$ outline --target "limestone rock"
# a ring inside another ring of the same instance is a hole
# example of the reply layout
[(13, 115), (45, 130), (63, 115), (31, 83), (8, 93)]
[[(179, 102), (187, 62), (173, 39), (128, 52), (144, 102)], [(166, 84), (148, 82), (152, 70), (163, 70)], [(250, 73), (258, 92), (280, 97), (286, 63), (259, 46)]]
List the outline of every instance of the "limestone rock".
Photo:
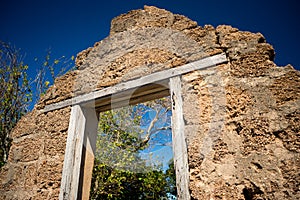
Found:
[(266, 40), (262, 34), (242, 31), (227, 25), (221, 25), (215, 28), (211, 25), (199, 26), (193, 21), (181, 15), (174, 14), (168, 11), (151, 6), (145, 6), (143, 10), (135, 10), (112, 19), (110, 36), (78, 54), (76, 60), (77, 70), (66, 74), (56, 80), (32, 111), (21, 119), (11, 134), (13, 140), (8, 163), (0, 170), (0, 199), (58, 199), (70, 114), (70, 107), (43, 113), (42, 109), (48, 105), (66, 100), (78, 95), (98, 90), (169, 68), (175, 68), (202, 58), (223, 52), (227, 55), (228, 63), (182, 75), (183, 109), (185, 124), (185, 133), (188, 147), (191, 199), (300, 199), (300, 190), (299, 186), (300, 172), (300, 73), (291, 66), (279, 67), (274, 63), (274, 48)]

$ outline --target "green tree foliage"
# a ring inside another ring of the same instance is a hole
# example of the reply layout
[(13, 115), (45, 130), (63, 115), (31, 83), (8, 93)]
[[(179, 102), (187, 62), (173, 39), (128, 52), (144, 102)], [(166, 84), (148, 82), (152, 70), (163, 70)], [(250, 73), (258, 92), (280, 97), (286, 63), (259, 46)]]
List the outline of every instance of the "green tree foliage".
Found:
[[(163, 164), (157, 161), (151, 163), (140, 156), (140, 153), (146, 150), (157, 148), (155, 140), (159, 135), (170, 134), (170, 110), (167, 104), (168, 98), (164, 98), (138, 105), (125, 107), (100, 113), (99, 118), (99, 128), (96, 146), (97, 147), (94, 165), (92, 183), (90, 194), (90, 199), (162, 199), (160, 198), (168, 199), (168, 196), (176, 195), (175, 176), (173, 160), (169, 160), (169, 168), (166, 170), (163, 169)], [(161, 141), (169, 136), (165, 135), (159, 140)]]
[(27, 108), (31, 99), (31, 91), (29, 86), (29, 82), (27, 76), (27, 72), (28, 66), (22, 62), (23, 58), (19, 50), (5, 43), (0, 41), (0, 94), (1, 98), (0, 105), (0, 120), (1, 118), (0, 126), (0, 166), (2, 166), (7, 160), (11, 142), (10, 132), (14, 127), (20, 118), (27, 112)]
[[(169, 185), (174, 181), (169, 182), (169, 179), (174, 178), (173, 176), (168, 177), (168, 174), (160, 170), (156, 170), (145, 172), (134, 172), (127, 170), (116, 169), (104, 164), (102, 164), (98, 161), (96, 161), (95, 166), (93, 170), (93, 175), (91, 195), (91, 199), (111, 199), (126, 200), (133, 199), (131, 200), (142, 199), (159, 199), (165, 197), (165, 198), (170, 194), (176, 195), (176, 191), (173, 185)], [(146, 164), (141, 166), (147, 168)]]
[(7, 160), (9, 151), (11, 144), (11, 138), (10, 133), (20, 119), (28, 110), (29, 105), (35, 104), (42, 94), (44, 94), (51, 84), (53, 84), (55, 78), (63, 74), (67, 71), (70, 70), (73, 63), (74, 57), (68, 58), (63, 56), (57, 59), (51, 59), (51, 52), (49, 49), (42, 63), (37, 63), (37, 72), (30, 80), (27, 75), (28, 66), (22, 62), (24, 58), (20, 50), (7, 43), (0, 41), (0, 98), (1, 96), (0, 105), (0, 115), (1, 119), (0, 126), (0, 167), (4, 165)]
[(46, 54), (42, 61), (40, 62), (38, 58), (34, 58), (37, 63), (38, 68), (33, 83), (34, 90), (34, 94), (33, 94), (37, 102), (41, 95), (44, 95), (47, 90), (53, 83), (55, 79), (56, 78), (64, 74), (68, 71), (73, 69), (72, 67), (74, 63), (73, 62), (75, 58), (73, 55), (70, 59), (64, 56), (60, 56), (62, 57), (54, 59), (51, 56), (51, 51), (52, 50), (48, 49)]

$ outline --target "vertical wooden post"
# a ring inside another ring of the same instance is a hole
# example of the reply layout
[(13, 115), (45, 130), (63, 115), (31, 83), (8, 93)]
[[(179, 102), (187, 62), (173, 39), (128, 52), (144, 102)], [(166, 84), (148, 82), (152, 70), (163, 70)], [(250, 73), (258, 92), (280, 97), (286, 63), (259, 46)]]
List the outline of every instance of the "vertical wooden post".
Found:
[(85, 140), (83, 149), (84, 153), (83, 164), (84, 162), (81, 173), (82, 173), (81, 180), (82, 185), (80, 185), (82, 191), (81, 192), (81, 197), (80, 199), (84, 200), (88, 200), (90, 192), (92, 176), (95, 154), (96, 147), (97, 133), (98, 123), (98, 119), (95, 110), (95, 108), (86, 108), (85, 107), (84, 112), (86, 118), (85, 135)]
[(172, 102), (172, 138), (174, 157), (174, 164), (176, 172), (176, 182), (178, 197), (179, 200), (190, 200), (189, 183), (188, 157), (187, 150), (187, 146), (184, 131), (183, 108), (182, 94), (181, 85), (181, 80), (180, 76), (175, 76), (177, 77), (170, 78), (170, 91)]
[(78, 187), (80, 172), (80, 166), (82, 155), (82, 149), (84, 136), (84, 132), (86, 120), (82, 109), (80, 105), (76, 105), (72, 107), (71, 112), (68, 131), (67, 145), (66, 146), (62, 176), (59, 199), (62, 200), (73, 200), (77, 199)]

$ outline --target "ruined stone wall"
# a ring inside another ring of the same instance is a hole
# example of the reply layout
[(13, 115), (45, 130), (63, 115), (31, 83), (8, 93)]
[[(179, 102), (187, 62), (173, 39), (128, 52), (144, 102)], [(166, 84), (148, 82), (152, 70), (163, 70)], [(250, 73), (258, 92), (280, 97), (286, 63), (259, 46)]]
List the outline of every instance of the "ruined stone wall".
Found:
[(144, 10), (135, 10), (120, 16), (112, 20), (110, 36), (90, 48), (79, 53), (76, 60), (77, 69), (57, 79), (54, 84), (41, 99), (32, 112), (22, 118), (12, 133), (13, 141), (8, 162), (0, 171), (0, 199), (58, 199), (70, 112), (69, 107), (45, 113), (41, 112), (44, 106), (62, 101), (84, 93), (97, 90), (158, 71), (179, 66), (212, 55), (225, 52), (229, 62), (215, 67), (187, 74), (182, 77), (185, 129), (188, 146), (190, 177), (190, 192), (193, 199), (300, 199), (299, 187), (300, 171), (299, 149), (300, 115), (300, 73), (290, 66), (278, 67), (274, 64), (274, 50), (260, 33), (243, 32), (229, 26), (222, 25), (215, 28), (209, 25), (201, 27), (195, 22), (183, 16), (171, 13), (166, 10), (145, 6)]
[[(273, 50), (269, 45), (259, 41), (251, 43), (253, 50), (245, 51), (244, 46), (239, 47), (240, 43), (255, 39), (256, 35), (242, 32), (238, 32), (230, 27), (221, 26), (216, 29), (216, 33), (220, 36), (220, 45), (225, 46), (226, 38), (232, 42), (237, 41), (236, 45), (225, 50), (231, 62), (203, 71), (194, 72), (183, 76), (184, 104), (186, 127), (188, 142), (191, 196), (196, 199), (299, 199), (300, 151), (300, 101), (299, 97), (300, 89), (300, 73), (289, 66), (279, 68), (272, 62)], [(233, 54), (234, 50), (240, 53)], [(198, 113), (196, 119), (194, 113)]]
[(8, 162), (1, 170), (0, 199), (56, 199), (59, 193), (60, 183), (66, 142), (68, 125), (68, 120), (70, 113), (70, 108), (66, 108), (46, 113), (40, 113), (36, 109), (21, 119), (15, 128), (12, 134), (13, 141), (9, 156)]

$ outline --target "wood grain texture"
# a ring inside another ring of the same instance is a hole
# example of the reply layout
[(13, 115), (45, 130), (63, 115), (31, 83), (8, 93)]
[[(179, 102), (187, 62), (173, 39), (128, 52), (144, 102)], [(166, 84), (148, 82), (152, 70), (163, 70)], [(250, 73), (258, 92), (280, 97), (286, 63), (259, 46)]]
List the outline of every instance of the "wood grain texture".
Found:
[(63, 168), (61, 185), (59, 199), (62, 200), (73, 199), (77, 199), (78, 187), (80, 171), (80, 166), (82, 155), (82, 150), (84, 135), (85, 126), (86, 120), (82, 109), (80, 105), (76, 105), (72, 107), (69, 126), (68, 131), (68, 135), (65, 153), (64, 164)]
[(174, 156), (174, 163), (176, 174), (176, 181), (178, 200), (190, 200), (189, 185), (189, 176), (188, 161), (187, 146), (184, 131), (183, 107), (181, 85), (181, 78), (178, 76), (170, 79), (170, 90), (172, 101), (172, 141)]
[(62, 108), (67, 106), (80, 104), (85, 103), (96, 100), (103, 97), (108, 96), (126, 91), (148, 85), (149, 84), (160, 82), (179, 75), (185, 74), (189, 72), (201, 69), (204, 69), (215, 66), (222, 63), (227, 62), (226, 54), (222, 53), (217, 55), (211, 56), (194, 62), (178, 67), (158, 72), (149, 75), (133, 80), (117, 84), (117, 85), (109, 87), (98, 91), (94, 91), (90, 93), (74, 97), (74, 98), (63, 101), (58, 103), (46, 105), (42, 112), (47, 112), (53, 110)]

